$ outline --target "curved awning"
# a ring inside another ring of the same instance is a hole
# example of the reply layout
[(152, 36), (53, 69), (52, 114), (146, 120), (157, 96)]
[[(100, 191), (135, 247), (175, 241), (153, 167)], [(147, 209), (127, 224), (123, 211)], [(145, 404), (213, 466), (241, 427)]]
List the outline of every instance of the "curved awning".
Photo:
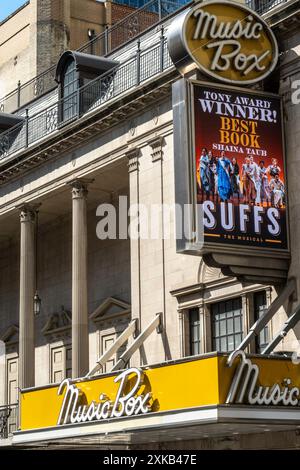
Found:
[(61, 81), (61, 74), (62, 74), (66, 64), (70, 59), (74, 59), (76, 66), (76, 70), (85, 74), (90, 75), (95, 77), (99, 76), (117, 66), (119, 62), (100, 56), (96, 56), (89, 54), (79, 52), (75, 51), (65, 51), (61, 56), (58, 62), (56, 70), (55, 79), (59, 84)]
[(3, 132), (7, 130), (24, 121), (24, 118), (20, 117), (21, 116), (10, 114), (4, 113), (0, 113), (0, 132)]

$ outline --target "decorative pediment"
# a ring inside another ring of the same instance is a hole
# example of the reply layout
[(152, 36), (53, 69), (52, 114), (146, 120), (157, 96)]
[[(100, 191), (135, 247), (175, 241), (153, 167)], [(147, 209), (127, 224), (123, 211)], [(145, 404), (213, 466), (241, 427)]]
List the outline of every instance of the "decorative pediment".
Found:
[(62, 305), (61, 311), (53, 313), (49, 316), (47, 321), (45, 325), (41, 331), (46, 335), (51, 335), (56, 338), (58, 337), (69, 336), (72, 324), (72, 317), (71, 312), (67, 310)]
[(5, 332), (1, 335), (0, 340), (4, 342), (7, 346), (17, 344), (19, 340), (19, 328), (18, 326), (13, 324), (14, 325), (9, 326)]
[(224, 278), (224, 276), (219, 268), (215, 267), (208, 266), (204, 261), (202, 258), (199, 265), (198, 274), (198, 282), (204, 285), (218, 280)]
[(131, 305), (123, 301), (116, 299), (112, 297), (108, 297), (100, 306), (99, 305), (89, 317), (95, 322), (105, 321), (108, 320), (119, 317), (129, 316), (131, 312)]

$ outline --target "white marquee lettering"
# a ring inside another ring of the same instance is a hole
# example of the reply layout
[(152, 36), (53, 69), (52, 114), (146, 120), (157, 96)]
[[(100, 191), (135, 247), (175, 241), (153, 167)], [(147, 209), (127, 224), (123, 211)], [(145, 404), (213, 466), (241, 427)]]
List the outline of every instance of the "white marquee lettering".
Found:
[(235, 359), (239, 357), (240, 361), (233, 378), (231, 386), (227, 396), (226, 403), (228, 404), (239, 403), (248, 403), (252, 405), (272, 405), (295, 406), (299, 406), (300, 389), (297, 387), (291, 387), (292, 383), (291, 378), (285, 378), (282, 383), (275, 383), (272, 387), (268, 386), (258, 385), (260, 381), (259, 376), (259, 367), (255, 364), (252, 363), (250, 359), (246, 357), (244, 351), (238, 350), (231, 355), (228, 362), (228, 366), (232, 367)]
[[(69, 423), (80, 423), (88, 421), (99, 420), (116, 417), (136, 415), (139, 414), (147, 414), (150, 410), (150, 406), (149, 402), (151, 395), (149, 392), (144, 395), (141, 394), (137, 395), (142, 382), (142, 372), (136, 368), (129, 368), (115, 377), (114, 382), (120, 382), (114, 402), (110, 401), (104, 394), (99, 395), (100, 403), (92, 402), (88, 405), (80, 405), (81, 396), (82, 394), (80, 390), (76, 385), (71, 383), (70, 379), (65, 379), (60, 385), (58, 389), (58, 395), (64, 395), (57, 425), (63, 425)], [(132, 380), (136, 380), (128, 393), (124, 395), (125, 386), (130, 375)]]
[[(265, 70), (266, 66), (262, 64), (263, 60), (273, 52), (269, 49), (262, 52), (260, 55), (252, 53), (247, 55), (240, 52), (242, 47), (241, 42), (242, 39), (249, 39), (260, 40), (263, 29), (263, 25), (255, 20), (252, 15), (248, 15), (244, 21), (226, 22), (222, 21), (218, 22), (217, 16), (199, 9), (192, 14), (197, 20), (193, 36), (193, 40), (213, 39), (216, 41), (206, 44), (206, 48), (211, 49), (216, 48), (210, 67), (212, 71), (225, 71), (232, 67), (242, 72), (245, 77), (253, 70), (261, 71)], [(228, 52), (228, 47), (231, 47), (231, 52)], [(225, 54), (225, 48), (227, 51)]]

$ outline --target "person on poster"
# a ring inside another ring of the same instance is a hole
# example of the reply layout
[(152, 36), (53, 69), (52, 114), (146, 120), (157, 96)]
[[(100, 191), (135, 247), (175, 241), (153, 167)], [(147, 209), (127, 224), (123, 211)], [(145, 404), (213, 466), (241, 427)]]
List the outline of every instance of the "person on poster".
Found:
[(255, 187), (256, 196), (255, 198), (255, 202), (258, 206), (261, 202), (261, 183), (260, 178), (259, 167), (254, 160), (253, 156), (251, 156), (250, 159), (250, 165), (253, 169), (253, 180)]
[(281, 169), (278, 165), (278, 162), (276, 158), (272, 158), (271, 163), (268, 168), (267, 171), (272, 178), (275, 178), (276, 175), (280, 176)]
[(265, 201), (267, 204), (271, 201), (270, 190), (267, 173), (267, 169), (265, 165), (264, 161), (260, 161), (259, 164), (259, 170), (260, 184), (260, 188), (261, 202)]
[(209, 158), (208, 153), (206, 148), (203, 148), (202, 151), (201, 158), (200, 156), (199, 170), (201, 185), (202, 192), (204, 192), (208, 195), (210, 191), (210, 179)]
[(229, 199), (232, 194), (231, 180), (232, 166), (230, 161), (225, 155), (225, 151), (221, 151), (221, 156), (218, 160), (217, 165), (218, 189), (218, 193), (221, 200), (225, 202)]
[(249, 204), (254, 202), (256, 199), (255, 178), (254, 171), (255, 173), (255, 167), (252, 165), (249, 157), (245, 157), (245, 162), (242, 166), (243, 193), (245, 200), (245, 202)]
[(214, 156), (212, 151), (209, 151), (208, 153), (209, 161), (210, 181), (210, 190), (213, 196), (216, 196), (217, 194), (217, 176), (216, 172), (217, 164), (217, 158)]
[(238, 199), (240, 199), (240, 180), (239, 173), (240, 169), (236, 159), (234, 156), (231, 161), (232, 169), (231, 178), (231, 182), (232, 194), (236, 194), (238, 195)]
[(279, 175), (277, 173), (274, 178), (270, 181), (270, 188), (273, 194), (274, 207), (278, 208), (282, 207), (284, 198), (284, 186), (283, 182), (279, 179)]

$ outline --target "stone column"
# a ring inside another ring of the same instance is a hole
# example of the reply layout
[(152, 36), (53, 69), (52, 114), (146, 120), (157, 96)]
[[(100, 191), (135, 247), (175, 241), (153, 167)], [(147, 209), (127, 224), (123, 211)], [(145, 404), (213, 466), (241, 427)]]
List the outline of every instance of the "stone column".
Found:
[(87, 186), (92, 180), (76, 179), (69, 183), (72, 188), (72, 378), (82, 377), (89, 371), (89, 347), (88, 324), (88, 306), (87, 283)]
[[(141, 328), (141, 284), (140, 273), (141, 269), (140, 262), (140, 240), (130, 236), (130, 238), (131, 288), (131, 315), (132, 319), (137, 319), (138, 327), (139, 331)], [(139, 204), (139, 167), (140, 149), (136, 148), (132, 148), (127, 151), (125, 155), (128, 160), (129, 182), (129, 199), (130, 205)], [(142, 359), (143, 355), (143, 347), (133, 355), (130, 362), (131, 366), (140, 366), (143, 361)]]
[(36, 278), (35, 280), (36, 268), (35, 238), (36, 232), (36, 206), (25, 205), (20, 208), (20, 223), (21, 227), (20, 244), (20, 292), (19, 315), (19, 387), (24, 388), (33, 387), (35, 384), (35, 356), (34, 333), (34, 297), (36, 285)]

